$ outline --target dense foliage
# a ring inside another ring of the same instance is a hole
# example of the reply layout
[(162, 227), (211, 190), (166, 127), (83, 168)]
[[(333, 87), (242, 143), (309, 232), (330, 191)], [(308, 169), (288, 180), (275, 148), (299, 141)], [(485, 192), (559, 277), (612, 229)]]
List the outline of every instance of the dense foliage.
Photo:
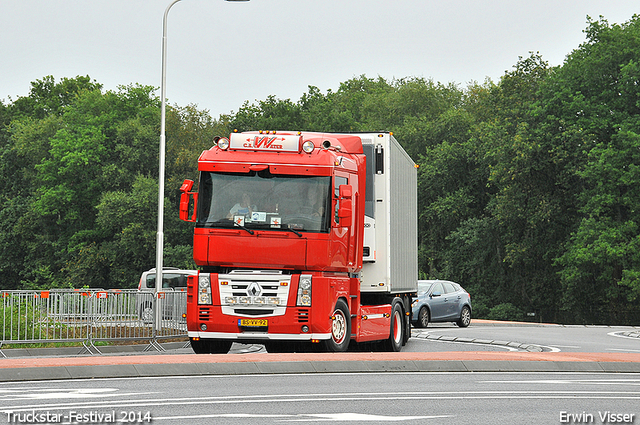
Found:
[[(476, 317), (588, 323), (638, 323), (640, 319), (640, 63), (640, 19), (637, 15), (622, 25), (611, 25), (604, 19), (588, 21), (587, 41), (571, 52), (561, 66), (551, 67), (535, 52), (522, 59), (496, 83), (489, 81), (464, 88), (420, 78), (392, 80), (357, 77), (342, 83), (337, 90), (324, 93), (312, 86), (297, 102), (270, 97), (215, 119), (193, 106), (169, 108), (167, 130), (167, 171), (165, 225), (165, 265), (192, 267), (190, 226), (177, 220), (176, 192), (183, 178), (196, 178), (196, 158), (215, 136), (234, 130), (285, 129), (334, 132), (391, 131), (419, 165), (419, 264), (421, 277), (460, 281), (472, 295)], [(0, 204), (0, 287), (4, 289), (60, 286), (133, 287), (141, 271), (154, 266), (157, 196), (159, 101), (151, 87), (129, 86), (106, 92), (87, 76), (59, 81), (47, 77), (33, 83), (30, 94), (0, 107)]]

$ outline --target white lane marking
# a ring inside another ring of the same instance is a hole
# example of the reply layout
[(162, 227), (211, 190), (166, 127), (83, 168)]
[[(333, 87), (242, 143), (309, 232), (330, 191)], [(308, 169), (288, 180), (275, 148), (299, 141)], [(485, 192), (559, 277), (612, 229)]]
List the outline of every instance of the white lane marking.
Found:
[(162, 420), (181, 420), (211, 418), (239, 418), (243, 419), (280, 418), (282, 422), (315, 422), (328, 421), (349, 422), (376, 421), (393, 422), (414, 420), (435, 419), (453, 417), (452, 415), (411, 416), (397, 416), (377, 415), (354, 413), (309, 414), (286, 415), (286, 414), (273, 415), (265, 414), (252, 414), (234, 413), (232, 414), (221, 414), (193, 415), (153, 417), (153, 421)]
[(323, 421), (337, 421), (338, 423), (360, 421), (368, 421), (391, 422), (415, 420), (453, 417), (450, 415), (416, 416), (388, 416), (351, 413), (338, 413), (336, 414), (307, 414), (303, 416), (313, 417), (317, 418), (313, 420), (307, 419), (302, 419), (288, 420), (285, 422), (304, 421), (312, 421), (316, 422)]
[(607, 349), (607, 351), (612, 351), (629, 352), (640, 352), (640, 350), (626, 349), (616, 349), (610, 348), (612, 349)]
[(510, 380), (498, 381), (494, 380), (478, 381), (481, 383), (503, 383), (512, 384), (516, 383), (533, 384), (542, 384), (546, 385), (551, 384), (566, 385), (571, 384), (594, 385), (627, 385), (640, 386), (640, 379), (606, 379), (596, 380), (582, 379), (584, 380), (576, 379), (558, 379), (554, 380)]
[[(54, 404), (43, 404), (8, 406), (1, 408), (0, 412), (15, 411), (13, 412), (29, 411), (35, 409), (59, 410), (78, 409), (123, 408), (149, 408), (154, 406), (225, 405), (249, 406), (253, 404), (295, 403), (318, 402), (389, 401), (400, 401), (407, 400), (411, 401), (444, 399), (449, 400), (482, 399), (561, 399), (567, 397), (585, 399), (640, 399), (640, 391), (592, 391), (473, 391), (386, 393), (327, 394), (281, 395), (264, 395), (253, 398), (246, 396), (214, 397), (207, 397), (192, 399), (150, 399), (94, 402)], [(531, 381), (543, 383), (545, 381)], [(525, 381), (512, 381), (520, 383)], [(506, 381), (496, 381), (501, 383)]]
[(607, 335), (620, 338), (632, 339), (637, 341), (640, 340), (639, 338), (635, 337), (628, 336), (626, 335), (622, 335), (623, 332), (626, 332), (624, 331), (614, 331), (616, 332), (611, 332), (607, 334)]
[(118, 389), (112, 388), (94, 388), (72, 389), (58, 389), (46, 388), (38, 389), (6, 388), (0, 390), (0, 400), (36, 400), (59, 399), (89, 399), (111, 397), (128, 397), (137, 396), (145, 394), (158, 394), (150, 392), (142, 392), (120, 393)]
[(544, 352), (544, 348), (547, 348), (549, 352), (561, 352), (561, 349), (556, 346), (548, 346), (536, 344), (528, 344), (531, 346), (535, 346), (540, 347)]

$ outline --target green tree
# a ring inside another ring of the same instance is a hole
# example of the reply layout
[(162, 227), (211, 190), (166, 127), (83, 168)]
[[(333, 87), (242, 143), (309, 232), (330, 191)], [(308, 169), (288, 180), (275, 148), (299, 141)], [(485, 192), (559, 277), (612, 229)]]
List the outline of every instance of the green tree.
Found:
[(20, 97), (10, 105), (11, 112), (12, 116), (17, 117), (23, 116), (37, 119), (41, 119), (51, 115), (61, 115), (65, 107), (74, 103), (78, 95), (86, 91), (100, 90), (103, 85), (91, 80), (89, 76), (78, 76), (74, 78), (62, 78), (57, 84), (53, 76), (47, 76), (40, 80), (37, 80), (31, 83), (31, 88), (28, 96)]
[[(84, 264), (86, 269), (93, 267), (98, 271), (100, 243), (109, 238), (96, 224), (96, 208), (103, 192), (130, 188), (136, 174), (153, 175), (157, 167), (157, 136), (150, 137), (152, 133), (157, 134), (158, 100), (152, 96), (153, 88), (137, 86), (121, 87), (119, 91), (102, 93), (98, 85), (83, 76), (74, 80), (64, 79), (56, 85), (51, 76), (36, 82), (29, 97), (17, 99), (9, 108), (13, 118), (7, 130), (8, 137), (0, 153), (0, 166), (9, 178), (2, 182), (3, 204), (3, 233), (0, 243), (6, 248), (0, 258), (3, 276), (10, 277), (7, 287), (28, 286), (60, 286), (75, 285), (69, 264)], [(155, 147), (156, 153), (147, 153)]]
[(640, 310), (636, 302), (640, 293), (640, 258), (638, 254), (640, 216), (637, 207), (640, 197), (639, 187), (640, 145), (640, 66), (640, 18), (635, 16), (623, 25), (611, 25), (603, 18), (597, 21), (590, 20), (586, 31), (587, 41), (568, 56), (566, 61), (552, 81), (547, 93), (547, 110), (555, 123), (555, 140), (569, 146), (566, 150), (574, 159), (573, 173), (577, 181), (575, 198), (578, 203), (577, 225), (568, 241), (565, 252), (557, 261), (563, 268), (561, 275), (565, 289), (564, 310), (576, 315), (576, 320), (583, 322), (625, 323), (633, 318), (640, 319)]

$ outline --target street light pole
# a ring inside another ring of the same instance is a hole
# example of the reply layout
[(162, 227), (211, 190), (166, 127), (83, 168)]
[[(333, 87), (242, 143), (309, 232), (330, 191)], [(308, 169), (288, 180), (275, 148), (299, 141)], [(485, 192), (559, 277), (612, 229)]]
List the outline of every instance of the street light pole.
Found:
[[(160, 129), (159, 152), (159, 177), (158, 200), (158, 210), (157, 227), (156, 244), (155, 293), (155, 298), (154, 307), (159, 303), (158, 294), (162, 290), (163, 272), (164, 224), (163, 216), (164, 208), (165, 161), (166, 141), (165, 131), (166, 127), (166, 68), (167, 46), (167, 20), (168, 14), (172, 6), (182, 0), (174, 0), (165, 10), (163, 18), (162, 55), (161, 88), (160, 92), (161, 100), (161, 118)], [(159, 308), (155, 308), (155, 330), (161, 330), (161, 314)]]
[[(164, 13), (163, 20), (162, 53), (162, 69), (160, 93), (161, 99), (161, 112), (160, 135), (159, 158), (159, 175), (157, 232), (156, 243), (156, 284), (155, 288), (156, 306), (158, 294), (162, 290), (163, 270), (164, 224), (163, 225), (164, 199), (165, 163), (166, 139), (165, 133), (166, 125), (166, 69), (167, 47), (167, 20), (168, 14), (173, 5), (182, 0), (173, 0), (166, 9)], [(156, 309), (156, 329), (160, 329), (160, 309)], [(250, 0), (225, 0), (231, 2), (244, 2)]]

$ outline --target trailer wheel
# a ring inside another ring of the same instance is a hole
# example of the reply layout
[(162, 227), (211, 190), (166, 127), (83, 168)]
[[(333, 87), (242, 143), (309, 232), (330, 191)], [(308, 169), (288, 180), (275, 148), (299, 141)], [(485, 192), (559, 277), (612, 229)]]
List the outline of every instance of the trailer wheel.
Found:
[(196, 354), (226, 354), (230, 349), (232, 345), (232, 341), (228, 340), (212, 340), (204, 339), (196, 340), (190, 337), (190, 343), (193, 350)]
[(393, 306), (391, 314), (390, 335), (388, 339), (383, 344), (386, 351), (400, 352), (403, 344), (405, 328), (403, 311), (400, 303), (396, 302)]
[[(404, 346), (408, 342), (411, 337), (412, 333), (411, 323), (411, 319), (409, 315), (405, 314), (404, 319), (405, 326), (404, 331), (404, 337), (402, 345)], [(409, 304), (406, 303), (405, 308), (410, 311), (411, 308)], [(409, 307), (406, 307), (407, 304)]]
[(343, 352), (347, 350), (349, 346), (351, 334), (351, 326), (350, 313), (347, 304), (341, 299), (339, 299), (336, 304), (332, 319), (331, 330), (331, 338), (323, 342), (326, 351), (337, 352)]

